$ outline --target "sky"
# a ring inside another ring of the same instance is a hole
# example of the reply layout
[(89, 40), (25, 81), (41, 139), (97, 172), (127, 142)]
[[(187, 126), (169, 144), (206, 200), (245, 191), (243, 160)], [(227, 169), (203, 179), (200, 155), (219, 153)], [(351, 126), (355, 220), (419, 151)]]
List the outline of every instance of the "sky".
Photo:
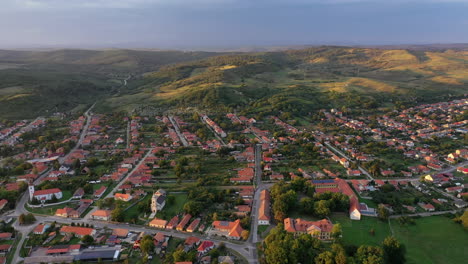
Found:
[(453, 43), (468, 43), (468, 0), (0, 0), (0, 48), (46, 48), (50, 47), (87, 48), (137, 48), (192, 49), (300, 45), (367, 45)]

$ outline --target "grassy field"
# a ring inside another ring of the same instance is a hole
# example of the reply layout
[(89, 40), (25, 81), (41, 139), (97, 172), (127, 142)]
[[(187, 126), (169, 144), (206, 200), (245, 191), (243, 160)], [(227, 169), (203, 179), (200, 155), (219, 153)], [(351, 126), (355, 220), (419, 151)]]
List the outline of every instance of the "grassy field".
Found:
[[(385, 238), (391, 234), (390, 228), (387, 222), (382, 222), (376, 218), (363, 216), (360, 221), (356, 221), (350, 220), (348, 215), (342, 214), (336, 214), (332, 215), (331, 219), (333, 223), (339, 223), (342, 225), (343, 235), (343, 241), (347, 244), (362, 245), (360, 244), (375, 245), (379, 245)], [(371, 235), (370, 231), (373, 228), (375, 232), (374, 235)]]
[[(395, 237), (407, 247), (407, 264), (441, 264), (464, 263), (468, 257), (467, 245), (468, 237), (468, 231), (464, 230), (462, 226), (453, 222), (450, 218), (439, 216), (435, 216), (416, 219), (416, 225), (402, 226), (395, 220), (391, 220), (391, 230), (388, 223), (371, 217), (364, 217), (359, 221), (351, 221), (348, 216), (343, 214), (334, 214), (331, 218), (333, 223), (340, 223), (342, 226), (344, 243), (358, 245), (364, 244), (369, 245), (380, 245), (384, 239), (392, 234), (392, 229)], [(372, 228), (375, 232), (374, 236), (369, 232)]]
[(416, 220), (416, 225), (405, 226), (401, 226), (395, 221), (391, 221), (395, 236), (407, 247), (407, 264), (440, 264), (465, 263), (468, 258), (468, 231), (463, 229), (461, 225), (455, 223), (449, 218), (441, 216), (433, 216), (431, 217), (421, 218)]
[(166, 203), (166, 205), (161, 212), (160, 210), (156, 215), (156, 217), (164, 219), (169, 220), (177, 214), (181, 212), (182, 212), (184, 204), (187, 202), (187, 194), (181, 193), (173, 194), (169, 193), (168, 195), (171, 195), (175, 197), (175, 201), (172, 205)]

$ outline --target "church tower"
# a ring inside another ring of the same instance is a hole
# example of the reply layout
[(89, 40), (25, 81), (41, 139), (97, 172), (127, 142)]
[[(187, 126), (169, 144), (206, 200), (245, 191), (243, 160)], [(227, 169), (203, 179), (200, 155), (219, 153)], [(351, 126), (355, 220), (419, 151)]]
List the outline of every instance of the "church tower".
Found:
[(31, 183), (30, 183), (28, 188), (29, 190), (30, 201), (32, 201), (34, 196), (35, 188), (33, 184)]

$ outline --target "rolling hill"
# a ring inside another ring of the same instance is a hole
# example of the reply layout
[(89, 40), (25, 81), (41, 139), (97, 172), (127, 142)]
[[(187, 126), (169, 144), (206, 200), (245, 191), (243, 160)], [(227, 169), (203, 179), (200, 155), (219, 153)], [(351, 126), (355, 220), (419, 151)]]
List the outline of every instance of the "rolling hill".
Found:
[[(0, 85), (0, 115), (4, 117), (17, 118), (47, 113), (56, 109), (61, 111), (70, 110), (80, 105), (98, 101), (97, 111), (140, 111), (144, 109), (164, 110), (194, 108), (206, 111), (240, 111), (261, 114), (266, 114), (279, 111), (286, 111), (301, 115), (326, 107), (341, 107), (371, 109), (404, 105), (420, 101), (441, 100), (466, 93), (468, 82), (468, 51), (460, 50), (356, 48), (352, 47), (335, 47), (324, 46), (303, 49), (267, 52), (230, 53), (159, 51), (110, 50), (100, 51), (64, 50), (41, 52), (0, 51), (0, 77), (3, 81)], [(11, 106), (28, 106), (25, 111), (11, 113)], [(122, 85), (122, 80), (131, 76), (126, 87)]]
[(110, 109), (116, 108), (125, 110), (138, 109), (139, 104), (181, 108), (194, 107), (207, 110), (222, 109), (229, 111), (242, 109), (249, 112), (266, 113), (277, 111), (288, 111), (299, 114), (303, 114), (325, 107), (355, 107), (374, 108), (395, 103), (410, 103), (416, 100), (434, 100), (446, 96), (466, 93), (468, 82), (468, 52), (447, 50), (442, 52), (427, 51), (393, 50), (362, 48), (320, 47), (300, 50), (291, 50), (279, 52), (249, 53), (212, 57), (194, 62), (171, 65), (144, 75), (140, 86), (130, 94), (106, 99), (104, 103)]

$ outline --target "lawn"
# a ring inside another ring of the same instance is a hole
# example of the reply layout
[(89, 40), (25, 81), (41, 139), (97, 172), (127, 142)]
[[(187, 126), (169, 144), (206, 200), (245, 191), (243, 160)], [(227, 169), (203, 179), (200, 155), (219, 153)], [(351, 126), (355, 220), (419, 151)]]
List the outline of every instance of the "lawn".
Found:
[[(333, 223), (340, 223), (342, 227), (343, 235), (343, 240), (345, 244), (362, 245), (362, 244), (373, 245), (380, 245), (385, 238), (391, 234), (389, 226), (387, 222), (383, 222), (374, 217), (370, 217), (362, 216), (360, 221), (351, 220), (347, 214), (336, 213), (332, 215), (331, 219)], [(369, 230), (374, 229), (375, 232), (372, 236)]]
[(391, 221), (395, 236), (407, 247), (407, 264), (438, 264), (465, 263), (468, 258), (468, 231), (464, 230), (460, 224), (455, 223), (449, 218), (442, 216), (434, 216), (417, 219), (415, 225), (401, 226), (394, 220)]
[(68, 203), (51, 206), (39, 208), (32, 208), (26, 205), (25, 206), (26, 209), (30, 212), (36, 214), (50, 215), (54, 215), (57, 209), (61, 209), (65, 207), (68, 207), (75, 208), (77, 205), (76, 201), (75, 203)]
[(187, 197), (188, 195), (184, 193), (179, 193), (173, 194), (169, 193), (168, 195), (170, 196), (174, 196), (175, 198), (174, 202), (175, 203), (171, 204), (166, 203), (165, 208), (164, 206), (163, 210), (159, 211), (156, 215), (157, 218), (161, 218), (167, 220), (169, 220), (177, 214), (183, 211), (183, 207), (184, 205), (187, 201)]
[[(127, 210), (125, 212), (125, 217), (124, 222), (128, 222), (133, 223), (143, 224), (142, 221), (139, 220), (139, 216), (144, 214), (145, 212), (142, 212), (138, 210), (138, 202)], [(141, 201), (145, 202), (149, 202), (147, 201), (150, 200), (152, 196), (153, 195), (149, 194), (145, 196), (145, 198)], [(151, 212), (146, 212), (146, 214), (149, 215), (150, 213)]]

